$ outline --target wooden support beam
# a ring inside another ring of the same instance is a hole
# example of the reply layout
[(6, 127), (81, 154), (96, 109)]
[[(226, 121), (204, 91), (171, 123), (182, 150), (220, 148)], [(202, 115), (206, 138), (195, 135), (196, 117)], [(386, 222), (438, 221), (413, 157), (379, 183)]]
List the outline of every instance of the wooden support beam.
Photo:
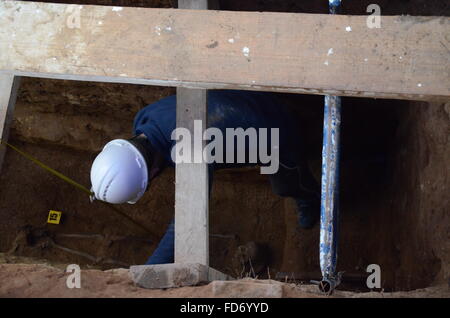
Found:
[(0, 70), (13, 71), (17, 75), (96, 81), (132, 83), (200, 88), (227, 88), (368, 97), (412, 99), (450, 99), (450, 17), (383, 16), (380, 30), (367, 28), (367, 16), (356, 16), (309, 14), (134, 8), (7, 1), (0, 1)]
[[(0, 74), (0, 118), (1, 140), (7, 142), (9, 135), (9, 131), (13, 118), (14, 108), (20, 83), (20, 77), (9, 74)], [(0, 145), (0, 171), (1, 169), (6, 151), (6, 145)]]
[[(206, 162), (196, 163), (180, 163), (176, 165), (175, 210), (175, 263), (198, 263), (209, 266), (209, 188), (208, 167)], [(192, 158), (198, 156), (202, 158), (205, 142), (202, 138), (199, 150), (194, 147), (196, 133), (202, 136), (207, 124), (207, 89), (192, 89), (178, 87), (177, 92), (177, 128), (181, 127), (186, 128), (191, 132)], [(178, 8), (199, 9), (208, 9), (208, 0), (178, 0)], [(203, 124), (199, 131), (194, 130), (194, 120), (198, 120)]]

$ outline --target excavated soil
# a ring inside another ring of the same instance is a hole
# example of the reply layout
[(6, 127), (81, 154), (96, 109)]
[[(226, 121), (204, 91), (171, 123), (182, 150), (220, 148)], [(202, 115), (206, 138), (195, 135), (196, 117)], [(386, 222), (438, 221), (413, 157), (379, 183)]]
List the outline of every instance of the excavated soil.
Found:
[[(450, 157), (449, 136), (450, 104), (349, 98), (343, 98), (340, 240), (338, 270), (347, 272), (350, 277), (364, 277), (367, 264), (379, 264), (382, 271), (382, 286), (385, 291), (404, 291), (438, 285), (447, 286), (450, 275), (449, 163)], [(24, 256), (43, 259), (53, 263), (79, 264), (85, 269), (109, 269), (144, 263), (156, 246), (173, 215), (174, 197), (174, 171), (168, 168), (152, 185), (152, 189), (135, 205), (122, 205), (115, 207), (141, 225), (133, 224), (109, 206), (98, 202), (90, 203), (87, 196), (14, 152), (8, 149), (0, 178), (0, 251), (8, 255), (1, 263), (19, 263), (15, 257)], [(96, 154), (108, 140), (130, 136), (134, 114), (142, 107), (174, 92), (174, 88), (23, 78), (16, 107), (10, 142), (61, 172), (88, 187), (90, 165)], [(254, 269), (260, 278), (294, 276), (297, 282), (320, 278), (318, 254), (319, 228), (297, 231), (293, 201), (275, 196), (271, 191), (267, 178), (254, 169), (220, 171), (215, 177), (210, 207), (210, 249), (211, 267), (241, 278)], [(316, 177), (320, 176), (323, 97), (285, 94), (281, 96), (296, 109), (299, 123), (308, 144), (308, 160)], [(70, 295), (57, 288), (51, 289), (51, 279), (34, 284), (40, 271), (63, 278), (55, 269), (20, 265), (0, 265), (1, 284), (0, 295), (17, 296)], [(86, 272), (98, 278), (98, 285), (84, 292), (83, 296), (103, 295), (108, 296), (166, 296), (208, 295), (208, 286), (156, 293), (134, 289), (125, 276), (102, 293), (99, 288), (114, 272)], [(228, 1), (221, 1), (222, 9), (326, 13), (326, 7), (306, 1)], [(448, 15), (450, 10), (442, 1), (418, 1), (379, 1), (383, 14)], [(172, 7), (175, 1), (128, 1), (60, 1), (73, 3), (159, 7)], [(242, 267), (236, 256), (242, 245), (252, 246), (251, 241), (262, 247), (265, 253), (255, 256), (252, 269)], [(63, 211), (63, 219), (60, 225), (47, 224), (48, 210)], [(365, 0), (355, 4), (345, 3), (348, 14), (365, 14)], [(367, 291), (361, 278), (355, 282), (349, 281), (340, 288)]]
[(302, 285), (289, 282), (280, 282), (272, 280), (259, 280), (247, 278), (232, 282), (224, 286), (219, 281), (199, 286), (164, 289), (145, 289), (137, 287), (130, 278), (128, 270), (124, 269), (114, 269), (105, 271), (93, 270), (81, 270), (80, 275), (80, 288), (67, 288), (67, 281), (70, 274), (65, 272), (63, 268), (59, 268), (44, 264), (0, 264), (0, 278), (2, 282), (0, 289), (0, 297), (67, 298), (77, 297), (90, 298), (144, 298), (148, 297), (155, 298), (208, 298), (212, 297), (227, 298), (256, 298), (265, 297), (276, 298), (280, 297), (287, 298), (419, 298), (427, 297), (432, 298), (450, 298), (450, 290), (448, 286), (442, 285), (406, 292), (362, 292), (358, 293), (345, 291), (336, 291), (331, 295), (323, 295), (315, 285)]

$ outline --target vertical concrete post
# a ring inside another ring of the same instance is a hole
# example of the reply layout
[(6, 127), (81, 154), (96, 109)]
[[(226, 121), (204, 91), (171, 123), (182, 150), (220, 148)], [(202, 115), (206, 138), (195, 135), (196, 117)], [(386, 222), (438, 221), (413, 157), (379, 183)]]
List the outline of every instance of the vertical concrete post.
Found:
[[(198, 263), (209, 266), (209, 217), (208, 169), (207, 163), (203, 161), (202, 151), (204, 147), (203, 132), (207, 125), (207, 90), (199, 89), (177, 88), (177, 127), (187, 128), (191, 132), (192, 158), (202, 158), (202, 163), (180, 163), (176, 164), (175, 211), (175, 263)], [(182, 9), (208, 9), (208, 0), (178, 0), (178, 7)], [(194, 147), (194, 138), (201, 138), (201, 149)], [(201, 121), (202, 127), (194, 131), (194, 123), (197, 119)]]
[[(13, 119), (13, 115), (18, 89), (20, 85), (20, 77), (11, 74), (5, 73), (0, 73), (0, 117), (1, 139), (2, 141), (7, 142), (8, 141), (10, 125), (11, 125)], [(6, 150), (6, 146), (2, 145), (4, 146), (0, 146), (0, 172), (2, 166)]]
[[(176, 167), (175, 206), (175, 263), (199, 263), (205, 265), (209, 265), (209, 229), (208, 210), (209, 204), (208, 181), (208, 168), (206, 162), (197, 163), (194, 162), (190, 163), (177, 163)], [(203, 140), (203, 132), (207, 123), (207, 91), (203, 89), (196, 89), (178, 88), (177, 93), (177, 128), (187, 128), (191, 133), (191, 159), (200, 158), (203, 162), (202, 150), (205, 144)], [(199, 121), (196, 126), (194, 130), (194, 121)], [(194, 147), (195, 140), (197, 137), (197, 145)]]

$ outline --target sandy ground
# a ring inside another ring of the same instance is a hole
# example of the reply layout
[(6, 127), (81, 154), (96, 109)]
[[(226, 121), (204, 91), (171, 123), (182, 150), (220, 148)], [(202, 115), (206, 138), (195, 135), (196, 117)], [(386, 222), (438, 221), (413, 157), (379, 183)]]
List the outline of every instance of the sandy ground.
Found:
[[(325, 296), (319, 292), (317, 286), (311, 285), (301, 285), (285, 283), (272, 280), (257, 280), (249, 278), (231, 282), (224, 288), (217, 288), (216, 281), (202, 286), (150, 290), (141, 288), (135, 285), (129, 276), (129, 271), (125, 269), (116, 269), (104, 271), (98, 270), (81, 270), (81, 288), (68, 288), (66, 283), (70, 274), (65, 272), (64, 266), (60, 265), (56, 267), (45, 264), (0, 264), (0, 297), (38, 298), (57, 297), (70, 298), (74, 297), (101, 298), (129, 298), (141, 297), (162, 298), (177, 297), (181, 298), (202, 297), (239, 298), (243, 297), (248, 298), (267, 296), (293, 298), (316, 298), (320, 297), (347, 298), (382, 298), (429, 297), (450, 298), (450, 287), (443, 285), (406, 292), (396, 292), (392, 293), (376, 292), (357, 293), (337, 290), (332, 296)], [(271, 291), (276, 289), (278, 293)]]

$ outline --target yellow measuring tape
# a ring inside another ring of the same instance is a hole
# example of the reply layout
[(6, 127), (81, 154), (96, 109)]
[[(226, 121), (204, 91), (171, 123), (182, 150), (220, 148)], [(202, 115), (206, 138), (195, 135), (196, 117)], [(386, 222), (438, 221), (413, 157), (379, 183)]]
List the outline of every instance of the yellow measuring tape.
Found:
[[(68, 183), (72, 185), (86, 193), (91, 196), (95, 194), (87, 188), (70, 178), (55, 170), (40, 161), (32, 156), (22, 151), (16, 147), (1, 139), (0, 140), (0, 144), (7, 146), (14, 150), (20, 154), (24, 157), (35, 163), (47, 171)], [(141, 224), (137, 222), (127, 215), (113, 206), (112, 205), (108, 205), (111, 209), (145, 231), (151, 233), (151, 231)], [(105, 201), (98, 201), (106, 205), (107, 205)]]
[(30, 155), (20, 150), (14, 146), (5, 141), (1, 140), (1, 143), (9, 147), (17, 152), (26, 158), (30, 160), (49, 172), (72, 185), (85, 192), (90, 195), (91, 195), (95, 194), (82, 185), (78, 183), (70, 178), (51, 168)]

